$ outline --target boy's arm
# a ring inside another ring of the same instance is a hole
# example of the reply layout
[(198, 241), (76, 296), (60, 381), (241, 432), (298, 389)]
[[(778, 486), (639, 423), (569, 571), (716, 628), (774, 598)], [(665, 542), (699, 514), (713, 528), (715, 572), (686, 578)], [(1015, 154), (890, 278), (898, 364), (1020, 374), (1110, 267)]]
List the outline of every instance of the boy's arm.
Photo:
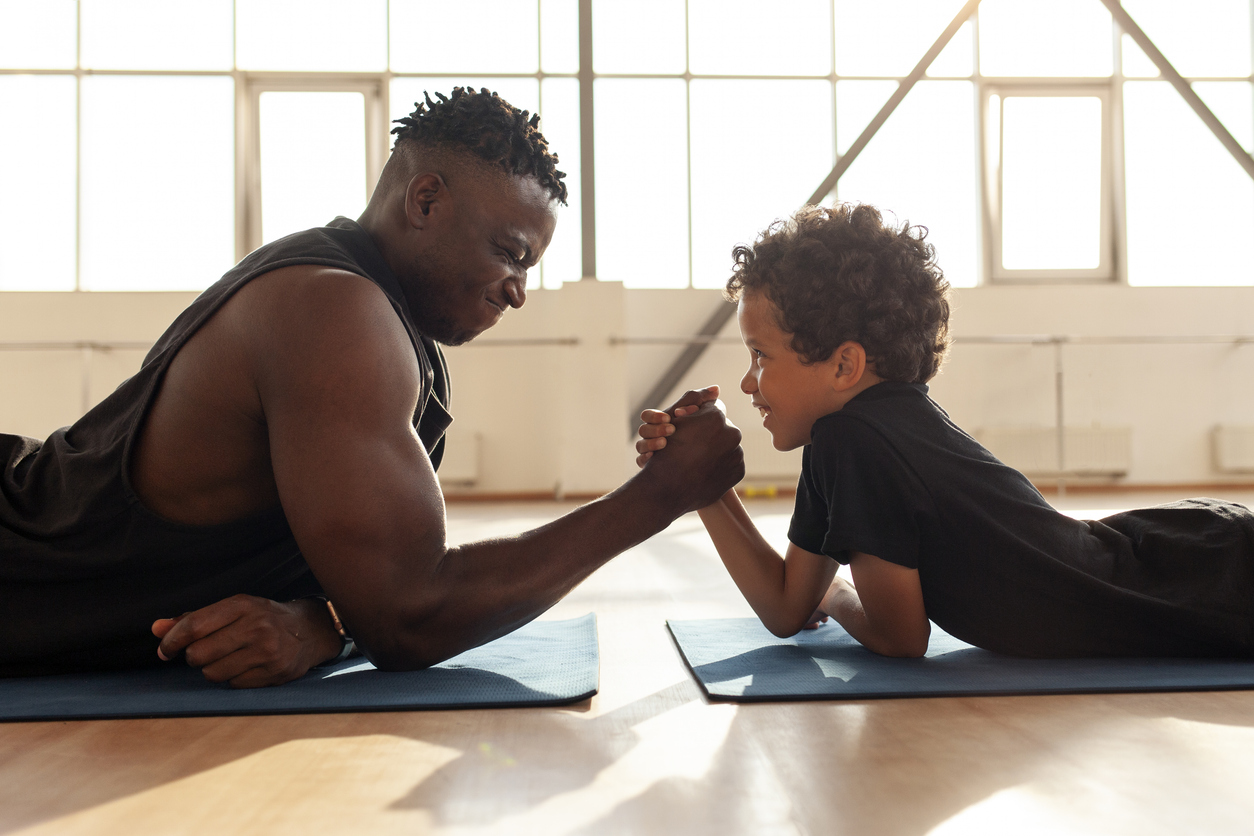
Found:
[(858, 641), (873, 652), (888, 656), (919, 657), (926, 653), (930, 631), (930, 623), (925, 612), (918, 571), (863, 553), (854, 553), (850, 562), (854, 585), (839, 576), (832, 583), (819, 608), (834, 618)]
[(784, 558), (762, 537), (734, 491), (730, 489), (718, 502), (697, 511), (729, 573), (764, 625), (775, 635), (785, 637), (793, 635), (810, 623), (835, 574), (836, 562), (825, 556), (812, 554), (791, 544)]

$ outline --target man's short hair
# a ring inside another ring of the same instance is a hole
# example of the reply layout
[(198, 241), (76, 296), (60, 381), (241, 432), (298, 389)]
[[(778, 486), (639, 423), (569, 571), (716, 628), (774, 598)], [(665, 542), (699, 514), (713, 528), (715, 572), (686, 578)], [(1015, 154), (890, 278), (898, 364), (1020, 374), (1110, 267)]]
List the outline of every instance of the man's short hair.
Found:
[(558, 156), (548, 150), (548, 143), (538, 128), (540, 117), (514, 107), (496, 93), (484, 88), (477, 92), (469, 88), (455, 87), (449, 96), (436, 92), (436, 102), (424, 91), (425, 102), (416, 102), (412, 114), (394, 121), (400, 126), (391, 130), (396, 136), (394, 151), (409, 142), (433, 148), (450, 148), (466, 150), (485, 161), (499, 167), (508, 174), (534, 177), (557, 200), (565, 206), (568, 195), (564, 172), (557, 170)]
[(774, 222), (752, 246), (738, 245), (733, 250), (735, 265), (724, 292), (734, 302), (747, 292), (763, 292), (778, 310), (778, 325), (792, 336), (791, 347), (806, 364), (824, 361), (846, 340), (861, 343), (878, 376), (890, 381), (924, 383), (936, 374), (948, 348), (949, 286), (935, 260), (934, 246), (924, 242), (928, 230), (920, 226), (886, 224), (875, 206), (840, 203), (833, 207), (806, 205), (790, 219)]

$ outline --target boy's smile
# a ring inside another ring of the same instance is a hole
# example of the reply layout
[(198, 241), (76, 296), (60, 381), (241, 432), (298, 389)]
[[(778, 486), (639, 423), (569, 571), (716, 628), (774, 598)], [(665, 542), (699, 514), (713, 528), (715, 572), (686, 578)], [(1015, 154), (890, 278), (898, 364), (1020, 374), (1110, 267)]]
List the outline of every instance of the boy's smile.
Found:
[[(812, 426), (818, 419), (840, 409), (857, 394), (880, 380), (865, 363), (865, 354), (856, 343), (846, 342), (827, 359), (807, 365), (791, 347), (791, 335), (779, 328), (777, 307), (761, 292), (744, 293), (739, 302), (738, 319), (743, 341), (750, 352), (750, 365), (741, 382), (741, 390), (749, 395), (763, 418), (763, 425), (772, 434), (773, 447), (784, 452), (809, 443)], [(846, 349), (852, 345), (862, 356), (862, 363), (849, 364)]]

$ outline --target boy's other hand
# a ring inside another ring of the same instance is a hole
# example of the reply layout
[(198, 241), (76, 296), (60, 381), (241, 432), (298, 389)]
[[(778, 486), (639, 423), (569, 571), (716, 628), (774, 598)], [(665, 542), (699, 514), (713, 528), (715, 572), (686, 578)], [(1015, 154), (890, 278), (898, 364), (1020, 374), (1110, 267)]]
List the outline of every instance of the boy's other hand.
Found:
[(638, 429), (640, 439), (636, 444), (638, 455), (636, 462), (639, 467), (643, 467), (656, 451), (663, 449), (666, 445), (666, 438), (674, 433), (673, 417), (682, 417), (693, 414), (705, 403), (717, 400), (720, 391), (718, 385), (712, 385), (701, 389), (690, 390), (665, 410), (646, 409), (641, 414), (642, 423)]

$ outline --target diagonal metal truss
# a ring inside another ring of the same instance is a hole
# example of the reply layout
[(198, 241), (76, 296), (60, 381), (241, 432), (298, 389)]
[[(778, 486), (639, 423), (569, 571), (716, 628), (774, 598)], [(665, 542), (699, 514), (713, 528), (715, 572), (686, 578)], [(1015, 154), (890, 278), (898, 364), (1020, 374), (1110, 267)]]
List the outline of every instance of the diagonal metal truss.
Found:
[(1191, 84), (1183, 78), (1122, 6), (1119, 0), (1100, 0), (1118, 24), (1137, 44), (1155, 65), (1165, 80), (1169, 82), (1202, 120), (1250, 177), (1254, 180), (1254, 157), (1248, 154), (1192, 88)]
[[(1250, 177), (1254, 180), (1254, 159), (1237, 141), (1122, 6), (1120, 0), (1100, 0), (1123, 31), (1129, 34), (1155, 65)], [(826, 198), (844, 174), (963, 24), (974, 14), (981, 0), (968, 0), (910, 73), (820, 184), (807, 202), (814, 205)], [(716, 336), (736, 312), (736, 306), (723, 301), (628, 418), (630, 431), (634, 436), (637, 417), (644, 409), (654, 407), (666, 397), (699, 359)]]

